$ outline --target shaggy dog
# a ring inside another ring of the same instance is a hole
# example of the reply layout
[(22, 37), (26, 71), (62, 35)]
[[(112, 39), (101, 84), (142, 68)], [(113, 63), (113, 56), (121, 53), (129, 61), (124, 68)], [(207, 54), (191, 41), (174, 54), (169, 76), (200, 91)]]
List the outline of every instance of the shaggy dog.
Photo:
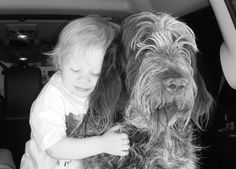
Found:
[[(121, 132), (125, 132), (129, 135), (130, 143), (129, 155), (122, 157), (106, 154), (102, 154), (81, 160), (85, 169), (196, 169), (198, 160), (197, 151), (201, 148), (195, 143), (196, 139), (195, 130), (204, 124), (204, 119), (208, 119), (210, 109), (213, 101), (211, 96), (208, 92), (196, 66), (196, 54), (198, 50), (195, 40), (195, 36), (192, 30), (186, 24), (175, 18), (165, 13), (143, 12), (127, 17), (122, 24), (123, 34), (121, 39), (124, 47), (124, 58), (122, 52), (122, 45), (118, 42), (114, 42), (109, 49), (106, 56), (107, 60), (102, 72), (103, 76), (99, 81), (97, 88), (91, 96), (90, 105), (90, 109), (82, 125), (77, 128), (68, 124), (68, 135), (74, 137), (85, 137), (102, 134), (117, 121), (115, 114), (121, 91), (127, 89), (128, 96), (128, 100), (123, 113), (123, 120), (119, 122), (122, 126)], [(99, 114), (102, 112), (110, 113), (110, 117), (104, 114)], [(122, 85), (122, 81), (125, 76), (125, 85)]]

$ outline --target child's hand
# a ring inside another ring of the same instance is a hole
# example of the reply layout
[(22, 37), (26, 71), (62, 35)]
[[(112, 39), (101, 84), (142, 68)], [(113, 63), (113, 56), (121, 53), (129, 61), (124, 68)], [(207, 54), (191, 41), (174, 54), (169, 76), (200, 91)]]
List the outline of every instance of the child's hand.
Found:
[(102, 140), (102, 141), (104, 152), (109, 154), (123, 156), (128, 155), (130, 146), (129, 147), (129, 142), (128, 135), (124, 133), (119, 133), (120, 127), (122, 126), (118, 125), (116, 126), (115, 126), (110, 129), (105, 133), (101, 136)]

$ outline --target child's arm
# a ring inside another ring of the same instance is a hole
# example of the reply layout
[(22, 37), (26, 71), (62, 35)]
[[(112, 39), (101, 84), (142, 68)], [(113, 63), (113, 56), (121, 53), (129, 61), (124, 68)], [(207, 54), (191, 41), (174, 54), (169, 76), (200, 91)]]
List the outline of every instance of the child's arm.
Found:
[(54, 145), (47, 149), (47, 153), (52, 157), (59, 160), (61, 159), (65, 160), (76, 159), (81, 159), (102, 153), (107, 153), (109, 154), (123, 156), (128, 155), (129, 145), (129, 140), (127, 134), (123, 133), (118, 133), (117, 131), (119, 130), (120, 126), (115, 126), (109, 130), (104, 134), (101, 136), (95, 136), (87, 138), (65, 138), (58, 142), (54, 144)]

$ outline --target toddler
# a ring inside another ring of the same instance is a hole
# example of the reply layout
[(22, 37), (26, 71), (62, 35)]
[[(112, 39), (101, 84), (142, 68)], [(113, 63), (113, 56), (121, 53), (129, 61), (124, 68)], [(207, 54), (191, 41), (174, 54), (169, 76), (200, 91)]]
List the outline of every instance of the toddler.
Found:
[(52, 58), (53, 63), (57, 71), (42, 89), (39, 95), (32, 105), (30, 114), (31, 138), (26, 144), (25, 148), (25, 152), (21, 160), (21, 169), (52, 169), (71, 168), (76, 169), (80, 168), (80, 159), (103, 153), (107, 153), (113, 155), (124, 156), (128, 154), (129, 144), (128, 136), (124, 133), (118, 133), (119, 126), (114, 126), (102, 135), (85, 138), (75, 138), (67, 137), (66, 132), (66, 117), (71, 116), (79, 123), (81, 123), (88, 109), (89, 96), (96, 86), (101, 70), (105, 53), (108, 47), (118, 32), (119, 26), (97, 15), (93, 15), (74, 20), (67, 25), (62, 31), (57, 44), (53, 51), (49, 53)]

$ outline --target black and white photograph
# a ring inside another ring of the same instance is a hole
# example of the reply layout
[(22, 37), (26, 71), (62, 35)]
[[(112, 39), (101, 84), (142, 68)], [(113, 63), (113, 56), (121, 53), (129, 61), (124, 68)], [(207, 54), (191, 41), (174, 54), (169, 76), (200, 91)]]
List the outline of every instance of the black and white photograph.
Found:
[(0, 169), (236, 169), (236, 6), (236, 0), (0, 0)]

